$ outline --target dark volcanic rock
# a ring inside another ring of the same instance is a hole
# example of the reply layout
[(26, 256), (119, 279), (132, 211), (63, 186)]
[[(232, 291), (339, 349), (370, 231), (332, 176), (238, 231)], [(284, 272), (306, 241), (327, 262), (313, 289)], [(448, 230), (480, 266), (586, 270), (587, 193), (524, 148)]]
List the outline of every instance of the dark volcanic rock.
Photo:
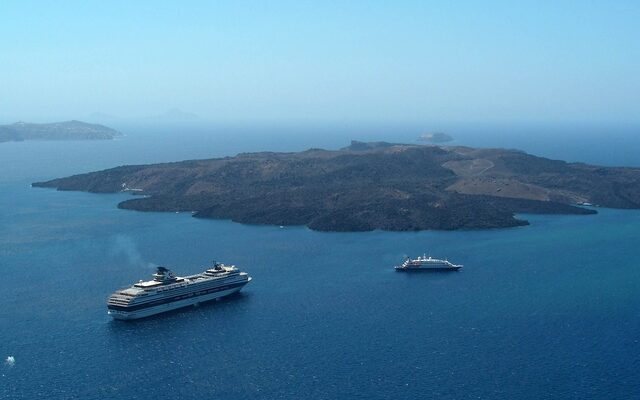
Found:
[(0, 142), (34, 140), (108, 140), (120, 135), (120, 133), (110, 128), (96, 124), (91, 124), (79, 121), (58, 122), (60, 123), (39, 124), (19, 122), (9, 125), (0, 125)]
[(586, 202), (610, 207), (640, 208), (640, 169), (610, 168), (568, 163), (537, 157), (516, 150), (484, 149), (353, 142), (349, 147), (336, 151), (313, 149), (298, 153), (247, 153), (225, 158), (150, 165), (126, 166), (33, 184), (40, 187), (97, 192), (127, 191), (145, 196), (132, 198), (119, 204), (119, 208), (143, 211), (188, 211), (201, 218), (222, 218), (250, 224), (305, 225), (315, 230), (336, 231), (454, 229), (496, 228), (524, 225), (528, 223), (513, 216), (518, 213), (592, 214), (596, 211), (574, 206)]

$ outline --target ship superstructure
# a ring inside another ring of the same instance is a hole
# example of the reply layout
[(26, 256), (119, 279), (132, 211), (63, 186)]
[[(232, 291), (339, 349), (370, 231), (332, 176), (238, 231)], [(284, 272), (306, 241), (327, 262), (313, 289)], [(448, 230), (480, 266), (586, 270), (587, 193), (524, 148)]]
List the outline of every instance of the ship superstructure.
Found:
[(402, 264), (395, 266), (396, 271), (428, 270), (458, 270), (464, 266), (458, 265), (452, 263), (445, 259), (445, 260), (434, 258), (425, 255), (424, 255), (414, 259), (407, 257)]
[(216, 299), (237, 292), (251, 280), (247, 273), (241, 272), (233, 265), (228, 266), (221, 263), (214, 262), (214, 266), (199, 274), (181, 277), (176, 276), (168, 269), (164, 267), (158, 267), (151, 281), (141, 281), (128, 288), (117, 291), (110, 296), (107, 302), (108, 314), (117, 319), (127, 320), (136, 319)]

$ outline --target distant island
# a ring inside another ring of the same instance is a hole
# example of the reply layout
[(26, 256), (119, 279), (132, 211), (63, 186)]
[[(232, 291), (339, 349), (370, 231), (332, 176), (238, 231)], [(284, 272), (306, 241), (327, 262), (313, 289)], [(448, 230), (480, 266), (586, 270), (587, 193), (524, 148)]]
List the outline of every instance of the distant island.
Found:
[(99, 124), (92, 124), (74, 120), (63, 122), (38, 124), (32, 123), (19, 122), (8, 125), (0, 125), (0, 142), (35, 140), (109, 140), (121, 135), (118, 131)]
[(444, 143), (448, 142), (453, 141), (453, 137), (445, 133), (441, 132), (435, 132), (433, 133), (425, 133), (421, 135), (418, 139), (420, 141), (428, 142), (433, 143)]
[(516, 213), (573, 214), (594, 214), (595, 210), (576, 206), (587, 203), (616, 208), (640, 208), (640, 169), (604, 167), (546, 159), (515, 150), (395, 144), (382, 142), (368, 143), (354, 141), (349, 147), (334, 151), (315, 149), (294, 153), (261, 152), (240, 154), (234, 157), (147, 165), (131, 165), (32, 184), (32, 186), (101, 193), (126, 192), (145, 196), (129, 199), (119, 204), (119, 208), (143, 211), (192, 211), (195, 217), (230, 219), (241, 223), (285, 225), (305, 225), (314, 230), (331, 231), (364, 231), (377, 229), (398, 231), (436, 229), (442, 230), (511, 227), (525, 225), (527, 221), (514, 217)]

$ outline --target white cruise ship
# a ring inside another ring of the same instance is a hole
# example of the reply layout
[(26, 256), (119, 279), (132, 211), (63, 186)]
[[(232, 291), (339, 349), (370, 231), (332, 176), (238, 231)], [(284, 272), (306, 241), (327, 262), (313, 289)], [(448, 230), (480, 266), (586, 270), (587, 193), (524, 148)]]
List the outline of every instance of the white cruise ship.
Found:
[(171, 271), (164, 267), (158, 267), (153, 280), (147, 281), (141, 281), (128, 288), (117, 291), (110, 296), (107, 302), (108, 314), (116, 319), (127, 320), (137, 319), (172, 310), (216, 299), (237, 292), (251, 280), (247, 273), (241, 272), (234, 266), (228, 266), (215, 262), (213, 267), (200, 274), (182, 277), (175, 277)]
[(395, 266), (395, 271), (403, 271), (426, 270), (458, 270), (464, 266), (453, 264), (447, 260), (437, 259), (430, 256), (423, 255), (415, 259), (410, 259), (408, 256), (402, 264)]

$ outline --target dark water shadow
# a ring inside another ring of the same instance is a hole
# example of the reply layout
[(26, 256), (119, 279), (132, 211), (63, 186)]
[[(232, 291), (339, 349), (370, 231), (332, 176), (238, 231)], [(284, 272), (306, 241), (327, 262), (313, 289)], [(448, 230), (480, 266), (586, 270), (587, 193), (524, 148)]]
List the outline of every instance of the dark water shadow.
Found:
[(458, 269), (421, 269), (407, 270), (399, 271), (395, 270), (396, 273), (409, 275), (414, 274), (448, 274), (452, 273), (461, 272), (462, 268)]
[(440, 270), (418, 269), (420, 270), (400, 271), (394, 271), (395, 274), (403, 278), (396, 278), (401, 279), (406, 282), (415, 281), (443, 282), (453, 279), (458, 281), (462, 276), (462, 270)]

